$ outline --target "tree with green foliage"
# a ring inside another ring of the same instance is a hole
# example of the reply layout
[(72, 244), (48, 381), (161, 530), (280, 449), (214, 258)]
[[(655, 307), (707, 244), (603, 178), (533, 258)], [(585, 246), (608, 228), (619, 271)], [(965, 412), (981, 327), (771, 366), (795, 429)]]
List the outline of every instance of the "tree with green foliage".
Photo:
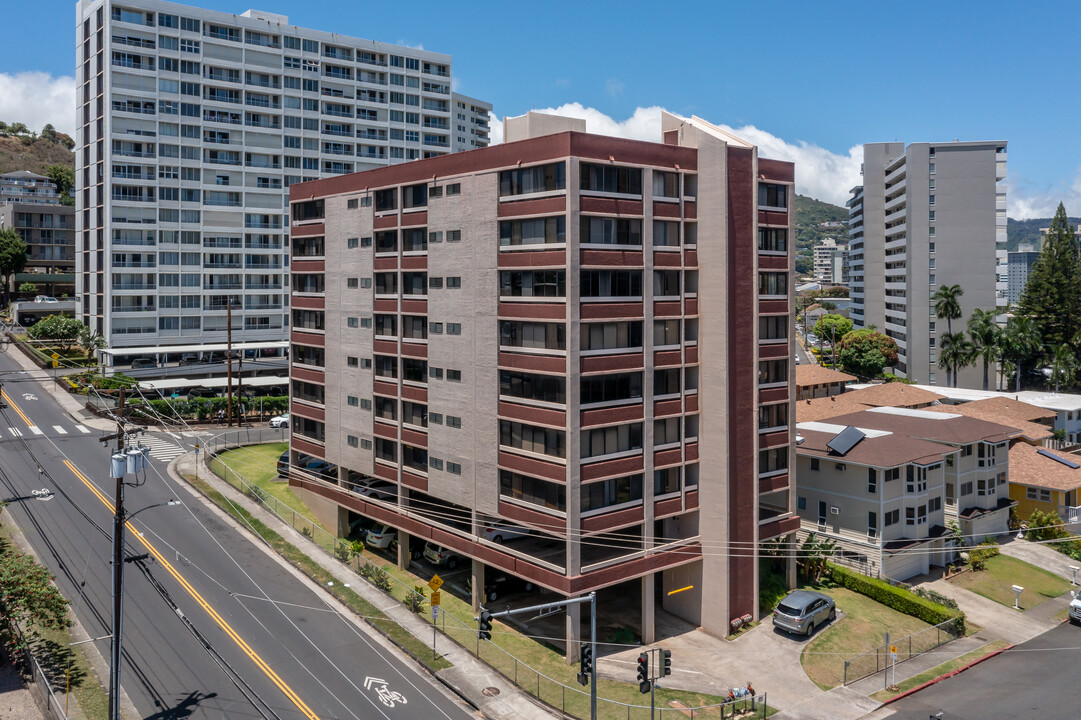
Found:
[(15, 273), (21, 272), (26, 266), (28, 259), (28, 247), (18, 232), (10, 228), (0, 230), (0, 282), (2, 282), (2, 288), (3, 306), (7, 307), (11, 277)]
[(78, 339), (79, 344), (89, 353), (108, 348), (108, 343), (102, 334), (92, 330), (89, 326), (83, 325), (80, 331)]
[(35, 283), (29, 282), (22, 282), (18, 287), (18, 292), (22, 294), (31, 295), (36, 295), (38, 292), (38, 287)]
[(800, 547), (797, 562), (797, 566), (807, 580), (813, 584), (818, 584), (827, 566), (828, 561), (837, 553), (837, 542), (827, 539), (819, 539), (816, 533), (811, 532)]
[(70, 623), (67, 614), (68, 603), (53, 583), (53, 577), (46, 568), (31, 557), (18, 552), (5, 541), (0, 544), (0, 647), (18, 664), (25, 670), (26, 650), (40, 630), (57, 630), (68, 627)]
[(1038, 325), (1033, 317), (1018, 315), (1014, 315), (1008, 319), (1003, 335), (1002, 348), (1002, 356), (1015, 374), (1015, 392), (1021, 392), (1021, 380), (1024, 365), (1040, 351), (1040, 337)]
[[(962, 318), (960, 303), (960, 297), (964, 294), (964, 290), (958, 285), (941, 285), (932, 296), (934, 303), (934, 309), (936, 317), (947, 321), (947, 335), (953, 337), (952, 320)], [(947, 386), (952, 387), (953, 383), (952, 373), (953, 365), (943, 365), (947, 370)], [(945, 344), (945, 337), (942, 342)]]
[(52, 124), (46, 124), (42, 129), (40, 133), (40, 137), (51, 142), (57, 142), (57, 132)]
[(1019, 314), (1031, 317), (1035, 320), (1047, 356), (1062, 344), (1071, 341), (1081, 328), (1081, 257), (1074, 233), (1076, 228), (1068, 222), (1064, 205), (1060, 203), (1047, 234), (1036, 262), (1030, 272), (1019, 306)]
[(828, 339), (832, 346), (833, 358), (833, 365), (837, 364), (837, 342), (853, 330), (853, 322), (844, 316), (835, 314), (821, 316), (814, 326), (813, 331), (820, 339)]
[(8, 125), (8, 132), (12, 135), (24, 135), (28, 133), (28, 129), (25, 124), (20, 122), (16, 122)]
[(948, 379), (953, 379), (949, 387), (956, 387), (957, 375), (960, 368), (967, 367), (975, 364), (977, 354), (973, 343), (961, 332), (953, 334), (947, 334), (941, 338), (939, 352), (938, 365), (946, 369)]
[(85, 326), (81, 321), (75, 318), (54, 314), (41, 319), (27, 330), (28, 335), (35, 340), (52, 343), (58, 346), (61, 351), (66, 351), (79, 340)]
[(71, 191), (75, 184), (75, 177), (74, 170), (69, 166), (57, 164), (52, 166), (47, 169), (46, 174), (56, 185), (59, 193), (63, 196), (70, 196)]
[(989, 390), (989, 368), (999, 357), (1002, 350), (1002, 330), (996, 322), (996, 312), (976, 309), (968, 320), (968, 332), (975, 355), (982, 358), (983, 376), (982, 390)]
[(1080, 368), (1076, 352), (1069, 343), (1063, 343), (1055, 348), (1051, 360), (1052, 373), (1051, 378), (1054, 385), (1054, 392), (1058, 394), (1061, 384), (1069, 388), (1072, 384)]
[(838, 359), (845, 371), (865, 379), (873, 379), (882, 373), (885, 367), (895, 365), (898, 360), (898, 347), (893, 339), (872, 329), (859, 329), (847, 333), (838, 344)]

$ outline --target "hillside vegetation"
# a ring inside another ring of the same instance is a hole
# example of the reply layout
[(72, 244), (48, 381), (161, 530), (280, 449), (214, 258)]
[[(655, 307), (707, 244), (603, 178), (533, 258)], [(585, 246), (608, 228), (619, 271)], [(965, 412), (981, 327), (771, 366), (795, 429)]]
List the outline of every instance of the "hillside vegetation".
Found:
[(18, 137), (0, 137), (0, 174), (21, 170), (26, 170), (43, 175), (47, 174), (47, 170), (53, 165), (63, 165), (75, 169), (75, 154), (62, 144), (39, 137), (32, 140), (27, 144)]
[[(1012, 251), (1017, 250), (1020, 244), (1031, 244), (1034, 249), (1039, 249), (1040, 241), (1040, 229), (1049, 227), (1052, 221), (1051, 217), (1022, 220), (1016, 220), (1008, 217), (1007, 228), (1007, 250)], [(1068, 218), (1068, 222), (1075, 226), (1081, 225), (1081, 218)]]
[[(810, 274), (813, 268), (813, 247), (820, 244), (824, 238), (831, 237), (842, 243), (847, 243), (848, 233), (847, 225), (848, 215), (846, 208), (796, 194), (796, 273), (801, 274)], [(840, 227), (821, 227), (821, 223), (840, 222), (845, 224)]]

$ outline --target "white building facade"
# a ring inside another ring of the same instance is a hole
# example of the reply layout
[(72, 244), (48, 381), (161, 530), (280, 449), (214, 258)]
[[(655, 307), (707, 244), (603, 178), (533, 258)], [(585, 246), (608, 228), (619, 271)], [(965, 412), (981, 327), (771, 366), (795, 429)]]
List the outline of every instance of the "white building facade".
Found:
[[(899, 348), (897, 375), (930, 385), (944, 384), (945, 374), (938, 366), (937, 350), (947, 329), (945, 320), (934, 318), (932, 294), (941, 286), (960, 285), (965, 292), (960, 301), (963, 316), (952, 324), (954, 332), (960, 332), (974, 309), (1005, 309), (1007, 303), (1006, 190), (1000, 183), (1006, 176), (1006, 141), (985, 142), (915, 143), (876, 143), (864, 145), (863, 185), (854, 188), (848, 204), (850, 213), (850, 274), (853, 304), (852, 319), (858, 328), (873, 324), (896, 341)], [(977, 387), (983, 377), (978, 367), (960, 370), (958, 385)]]
[(450, 56), (289, 25), (288, 17), (255, 11), (235, 15), (153, 0), (80, 0), (77, 12), (76, 282), (82, 320), (105, 336), (112, 348), (186, 346), (225, 341), (227, 308), (231, 303), (234, 342), (286, 341), (289, 324), (287, 188), (295, 183), (488, 145), (488, 103), (452, 93)]

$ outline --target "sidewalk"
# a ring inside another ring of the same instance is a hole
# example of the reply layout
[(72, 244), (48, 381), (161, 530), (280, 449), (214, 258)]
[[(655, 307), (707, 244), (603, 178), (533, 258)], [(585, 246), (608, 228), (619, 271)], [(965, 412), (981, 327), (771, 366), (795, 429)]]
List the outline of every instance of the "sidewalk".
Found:
[[(560, 715), (536, 703), (530, 695), (507, 681), (495, 671), (447, 638), (442, 638), (438, 650), (453, 666), (432, 675), (484, 715), (495, 720), (549, 720)], [(310, 548), (309, 557), (339, 581), (348, 584), (360, 595), (417, 638), (428, 644), (431, 638), (431, 626), (398, 602), (393, 600), (318, 548), (306, 537), (211, 473), (205, 462), (200, 462), (198, 474), (233, 503), (238, 504), (299, 549)], [(274, 558), (287, 570), (314, 589), (321, 590), (314, 583), (258, 540), (232, 518), (183, 480), (183, 475), (195, 475), (195, 462), (190, 453), (176, 459), (169, 467), (169, 474), (177, 480), (212, 512)], [(408, 662), (414, 662), (387, 639), (360, 620), (353, 618), (350, 610), (328, 595), (326, 600), (337, 607), (344, 617), (350, 617), (358, 627), (394, 652), (398, 652)]]
[[(4, 352), (25, 371), (28, 376), (40, 382), (42, 387), (58, 402), (63, 410), (74, 419), (85, 426), (100, 430), (106, 431), (115, 429), (115, 423), (100, 417), (86, 409), (83, 402), (55, 382), (52, 374), (36, 365), (22, 352), (9, 342)], [(11, 388), (16, 387), (13, 383), (7, 391), (17, 399), (17, 390)]]

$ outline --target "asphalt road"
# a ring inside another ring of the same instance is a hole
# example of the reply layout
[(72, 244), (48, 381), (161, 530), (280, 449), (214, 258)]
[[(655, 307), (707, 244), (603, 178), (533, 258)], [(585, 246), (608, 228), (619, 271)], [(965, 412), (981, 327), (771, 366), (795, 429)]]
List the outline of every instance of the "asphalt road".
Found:
[[(425, 673), (403, 660), (326, 603), (323, 596), (283, 568), (279, 562), (221, 520), (164, 473), (164, 458), (154, 458), (137, 487), (127, 487), (124, 501), (130, 513), (176, 498), (183, 505), (151, 508), (131, 521), (139, 534), (127, 533), (127, 557), (150, 553), (149, 561), (126, 563), (123, 686), (143, 718), (426, 718), (467, 718), (473, 715)], [(27, 377), (5, 352), (0, 352), (0, 380), (10, 406), (0, 411), (0, 498), (12, 500), (5, 513), (15, 520), (41, 558), (56, 575), (58, 585), (92, 638), (110, 633), (112, 481), (107, 478), (110, 452), (98, 439), (100, 433), (73, 421), (38, 383)], [(33, 490), (51, 489), (51, 499), (40, 499)], [(107, 659), (109, 640), (97, 642)]]
[(1081, 684), (1077, 680), (1079, 659), (1081, 655), (1081, 628), (1070, 624), (1062, 624), (1035, 638), (953, 677), (940, 682), (889, 706), (896, 712), (890, 720), (926, 720), (942, 710), (942, 720), (975, 720), (1035, 718), (1042, 720), (1077, 720), (1081, 706)]

